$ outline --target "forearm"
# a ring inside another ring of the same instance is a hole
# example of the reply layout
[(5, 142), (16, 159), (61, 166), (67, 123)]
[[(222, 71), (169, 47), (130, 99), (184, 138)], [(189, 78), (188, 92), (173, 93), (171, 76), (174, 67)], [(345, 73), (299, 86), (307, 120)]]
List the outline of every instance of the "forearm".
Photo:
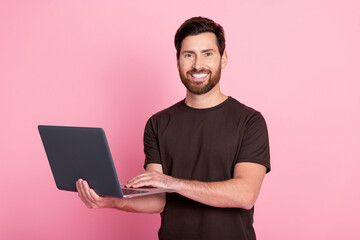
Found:
[(216, 207), (228, 207), (250, 209), (252, 208), (260, 191), (261, 186), (266, 170), (264, 166), (258, 164), (248, 163), (239, 163), (235, 165), (234, 178), (228, 180), (215, 182), (203, 182), (192, 180), (185, 180), (172, 177), (156, 171), (149, 171), (141, 174), (128, 181), (127, 187), (140, 187), (147, 186), (160, 187), (172, 189), (176, 192), (186, 197), (204, 204)]
[(162, 194), (158, 194), (141, 197), (131, 198), (115, 198), (111, 207), (116, 209), (129, 212), (148, 213), (160, 213), (162, 212), (166, 202), (165, 195), (163, 192)]
[(246, 182), (239, 178), (238, 178), (217, 182), (203, 182), (197, 181), (176, 179), (176, 192), (186, 197), (204, 204), (216, 207), (231, 207), (238, 208), (251, 209), (256, 201), (257, 195), (252, 189)]

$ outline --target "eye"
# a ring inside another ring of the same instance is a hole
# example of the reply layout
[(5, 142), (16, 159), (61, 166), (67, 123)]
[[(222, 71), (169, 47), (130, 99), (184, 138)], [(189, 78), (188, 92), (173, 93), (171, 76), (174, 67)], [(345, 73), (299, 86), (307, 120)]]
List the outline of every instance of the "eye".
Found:
[(205, 55), (207, 57), (212, 56), (214, 54), (211, 52), (206, 52)]
[(184, 57), (187, 58), (191, 58), (192, 56), (192, 54), (188, 53), (184, 54)]

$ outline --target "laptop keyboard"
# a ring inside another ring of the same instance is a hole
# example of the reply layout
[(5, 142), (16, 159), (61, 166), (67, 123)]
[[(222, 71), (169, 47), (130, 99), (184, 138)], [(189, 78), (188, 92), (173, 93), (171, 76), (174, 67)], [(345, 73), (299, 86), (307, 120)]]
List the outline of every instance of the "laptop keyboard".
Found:
[(141, 193), (145, 193), (149, 191), (140, 190), (138, 189), (122, 188), (122, 191), (124, 195), (137, 194)]

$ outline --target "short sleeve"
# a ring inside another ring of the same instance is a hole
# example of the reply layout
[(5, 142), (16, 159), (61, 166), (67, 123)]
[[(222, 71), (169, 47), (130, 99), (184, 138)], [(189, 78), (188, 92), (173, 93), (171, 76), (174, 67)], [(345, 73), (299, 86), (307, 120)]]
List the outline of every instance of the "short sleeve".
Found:
[(269, 140), (267, 126), (265, 120), (260, 112), (256, 112), (249, 118), (245, 125), (245, 129), (240, 148), (239, 156), (236, 163), (243, 162), (252, 162), (257, 163), (263, 165), (267, 168), (267, 173), (271, 171), (270, 160)]
[(150, 118), (147, 122), (145, 127), (144, 134), (143, 142), (144, 142), (145, 163), (144, 168), (147, 164), (152, 163), (157, 163), (161, 164), (160, 152), (159, 151), (159, 146), (156, 129), (157, 127), (153, 118)]

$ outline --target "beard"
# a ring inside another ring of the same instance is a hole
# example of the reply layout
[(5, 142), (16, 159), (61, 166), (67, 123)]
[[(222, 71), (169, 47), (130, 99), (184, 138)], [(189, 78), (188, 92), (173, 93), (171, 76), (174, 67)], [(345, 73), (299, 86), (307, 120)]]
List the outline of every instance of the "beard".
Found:
[[(213, 72), (207, 69), (198, 69), (198, 70), (194, 68), (184, 74), (182, 72), (179, 68), (179, 72), (181, 80), (184, 85), (187, 89), (187, 90), (193, 94), (200, 95), (204, 94), (210, 91), (219, 83), (221, 75), (221, 64), (219, 64), (218, 68)], [(202, 74), (205, 73), (209, 73), (209, 78), (207, 82), (194, 82), (190, 80), (188, 76), (191, 74)]]

